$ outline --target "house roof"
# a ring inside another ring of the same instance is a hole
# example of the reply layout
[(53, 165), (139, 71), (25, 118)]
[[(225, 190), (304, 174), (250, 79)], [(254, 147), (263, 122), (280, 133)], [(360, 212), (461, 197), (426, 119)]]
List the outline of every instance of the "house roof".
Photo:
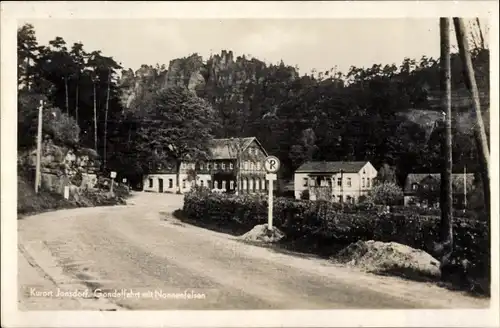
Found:
[(267, 157), (267, 153), (263, 147), (258, 140), (254, 137), (248, 137), (244, 138), (236, 138), (216, 139), (212, 139), (210, 148), (211, 152), (211, 159), (236, 159), (237, 154), (240, 147), (243, 152), (254, 140), (259, 146)]
[[(415, 183), (419, 184), (422, 180), (428, 177), (433, 177), (431, 178), (435, 179), (439, 184), (441, 180), (441, 173), (426, 173), (420, 174), (412, 173), (407, 176), (405, 183), (404, 192), (412, 192), (411, 186)], [(452, 174), (452, 186), (453, 192), (460, 193), (464, 192), (464, 174), (456, 173), (458, 174)], [(469, 172), (466, 176), (466, 184), (467, 190), (471, 190), (473, 188), (474, 180), (474, 174)]]
[(341, 170), (345, 173), (357, 173), (369, 162), (365, 161), (343, 162), (311, 161), (303, 164), (294, 172), (299, 173), (337, 173), (341, 171)]

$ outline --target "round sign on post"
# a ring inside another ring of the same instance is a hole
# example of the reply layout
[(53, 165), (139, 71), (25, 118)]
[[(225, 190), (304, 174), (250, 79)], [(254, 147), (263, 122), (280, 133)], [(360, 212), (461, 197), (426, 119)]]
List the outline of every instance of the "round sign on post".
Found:
[(278, 158), (274, 156), (268, 156), (265, 160), (264, 164), (265, 170), (269, 173), (275, 173), (279, 170), (280, 166), (280, 162)]

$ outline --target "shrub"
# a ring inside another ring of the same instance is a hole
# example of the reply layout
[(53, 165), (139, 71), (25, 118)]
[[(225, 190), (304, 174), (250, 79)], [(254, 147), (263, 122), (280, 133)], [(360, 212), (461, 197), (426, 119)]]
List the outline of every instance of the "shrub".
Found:
[[(276, 198), (274, 202), (273, 219), (275, 226), (286, 234), (285, 242), (300, 242), (307, 247), (308, 251), (326, 255), (360, 240), (376, 240), (386, 242), (393, 241), (432, 253), (428, 246), (439, 239), (438, 231), (440, 222), (439, 216), (423, 216), (413, 213), (381, 213), (381, 206), (363, 205), (345, 205), (342, 212), (340, 204), (324, 201), (294, 200), (287, 198)], [(185, 194), (184, 203), (184, 212), (189, 218), (200, 222), (223, 226), (234, 226), (248, 230), (267, 221), (267, 200), (265, 196), (244, 194), (236, 196), (195, 191)], [(473, 265), (471, 272), (478, 276), (489, 272), (490, 261), (489, 234), (489, 225), (485, 222), (464, 218), (455, 218), (454, 225), (455, 257), (469, 260)]]
[(375, 204), (388, 205), (395, 205), (401, 202), (403, 198), (403, 192), (401, 188), (396, 184), (392, 182), (383, 182), (385, 183), (376, 184), (370, 192), (370, 196)]

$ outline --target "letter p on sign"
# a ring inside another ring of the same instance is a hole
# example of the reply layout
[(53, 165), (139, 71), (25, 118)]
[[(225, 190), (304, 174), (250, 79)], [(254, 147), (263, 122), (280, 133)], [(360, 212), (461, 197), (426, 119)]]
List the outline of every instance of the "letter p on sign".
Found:
[(269, 173), (275, 173), (279, 170), (280, 166), (280, 162), (278, 158), (274, 156), (270, 156), (266, 158), (264, 164), (265, 170)]

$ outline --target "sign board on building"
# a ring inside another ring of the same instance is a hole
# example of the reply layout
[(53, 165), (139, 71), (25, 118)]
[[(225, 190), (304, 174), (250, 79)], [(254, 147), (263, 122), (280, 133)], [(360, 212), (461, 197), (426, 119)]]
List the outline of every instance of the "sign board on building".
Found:
[(122, 180), (123, 183), (126, 183), (127, 181), (126, 177), (125, 179), (124, 177)]
[(269, 173), (275, 173), (279, 170), (280, 166), (280, 162), (278, 158), (274, 156), (268, 156), (265, 160), (264, 164), (265, 170)]
[(115, 171), (113, 171), (110, 173), (110, 177), (113, 179), (116, 178), (117, 174)]

